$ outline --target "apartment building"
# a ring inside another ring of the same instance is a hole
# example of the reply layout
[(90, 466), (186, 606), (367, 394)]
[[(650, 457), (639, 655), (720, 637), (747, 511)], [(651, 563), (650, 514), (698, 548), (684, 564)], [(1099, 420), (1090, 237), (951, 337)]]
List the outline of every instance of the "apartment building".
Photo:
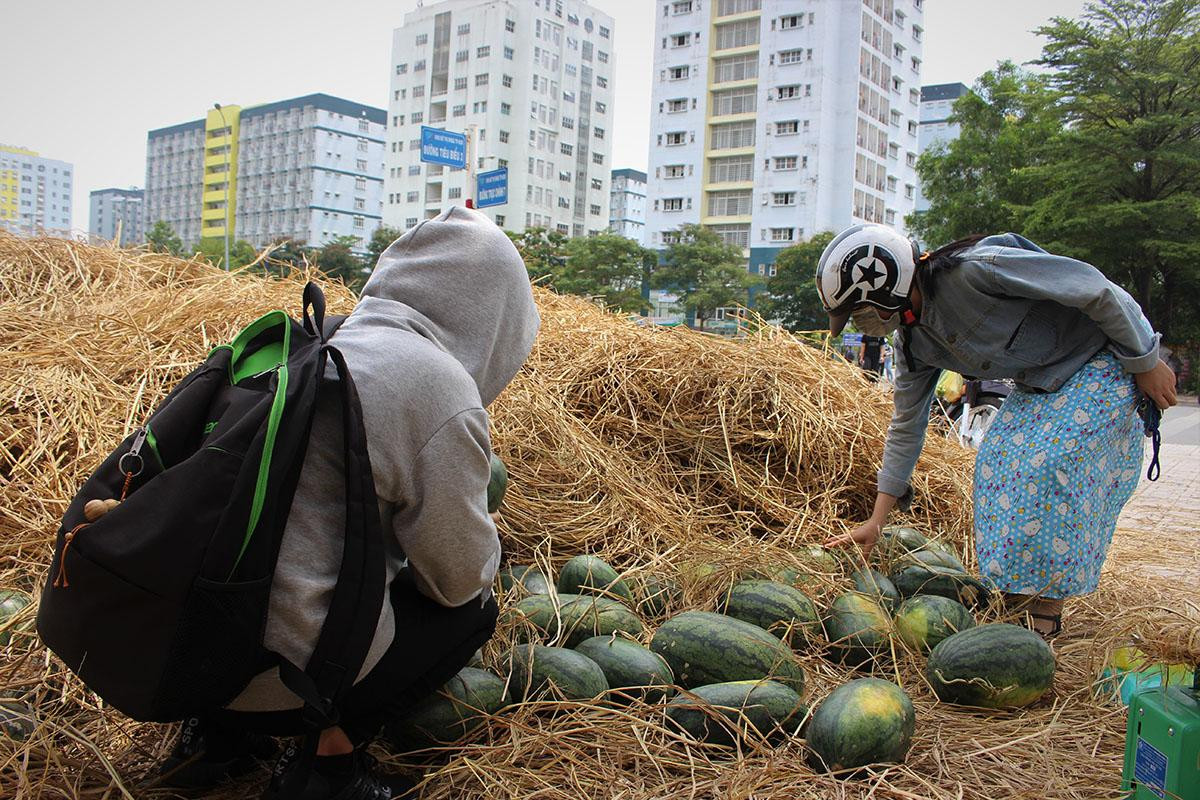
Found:
[(107, 241), (119, 240), (119, 245), (126, 246), (141, 244), (144, 240), (142, 224), (143, 212), (142, 208), (144, 191), (135, 187), (127, 189), (111, 188), (91, 191), (89, 195), (89, 235)]
[(42, 157), (35, 151), (20, 147), (0, 145), (0, 228), (15, 234), (26, 236), (47, 235), (70, 236), (72, 223), (73, 164), (63, 161)]

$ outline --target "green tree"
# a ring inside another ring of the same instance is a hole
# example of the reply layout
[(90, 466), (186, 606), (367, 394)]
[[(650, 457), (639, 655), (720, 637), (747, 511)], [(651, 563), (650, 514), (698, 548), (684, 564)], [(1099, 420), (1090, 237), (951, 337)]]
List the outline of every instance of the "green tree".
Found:
[(1200, 0), (1105, 0), (1089, 3), (1080, 19), (1056, 18), (1037, 31), (1048, 39), (1040, 63), (1049, 68), (1050, 85), (1061, 95), (1060, 107), (1070, 125), (1052, 142), (1052, 158), (1032, 171), (1043, 188), (1028, 217), (1027, 232), (1049, 249), (1086, 260), (1129, 289), (1165, 339), (1179, 341), (1200, 334), (1200, 168)]
[(146, 236), (146, 243), (152, 251), (178, 256), (182, 254), (183, 250), (182, 242), (169, 223), (163, 220), (158, 220)]
[(649, 269), (657, 260), (657, 254), (620, 235), (606, 231), (593, 236), (570, 239), (565, 245), (566, 261), (553, 283), (557, 291), (586, 296), (602, 296), (606, 307), (618, 309), (625, 312), (640, 312), (648, 309), (649, 305), (642, 296), (642, 284)]
[(306, 263), (312, 262), (312, 250), (302, 241), (288, 238), (277, 242), (269, 257), (262, 265), (265, 272), (284, 274), (293, 269), (302, 269)]
[(366, 263), (369, 269), (374, 269), (380, 257), (390, 244), (400, 237), (405, 231), (385, 225), (381, 225), (374, 232), (368, 244), (367, 250)]
[(835, 235), (831, 232), (820, 232), (808, 240), (783, 249), (777, 254), (775, 262), (776, 274), (766, 281), (766, 296), (760, 295), (757, 306), (758, 312), (766, 319), (779, 319), (782, 327), (794, 331), (826, 329), (829, 318), (821, 303), (815, 285), (816, 266), (822, 252)]
[(1048, 141), (1062, 129), (1061, 114), (1055, 103), (1056, 95), (1048, 86), (1046, 77), (1027, 72), (1006, 60), (980, 78), (973, 90), (956, 101), (949, 121), (959, 123), (962, 131), (957, 138), (930, 148), (918, 160), (917, 169), (923, 192), (930, 202), (930, 209), (910, 215), (905, 221), (912, 232), (929, 248), (975, 233), (993, 233), (1021, 229), (1024, 217), (1039, 188), (1023, 171), (1044, 160)]
[(543, 285), (554, 286), (554, 280), (560, 275), (566, 261), (566, 237), (559, 232), (540, 228), (528, 228), (521, 233), (506, 232), (517, 248), (524, 262), (531, 280), (538, 281)]
[[(230, 263), (229, 269), (237, 269), (256, 260), (258, 254), (255, 248), (247, 242), (239, 239), (231, 243), (229, 255)], [(212, 264), (220, 268), (224, 268), (224, 240), (219, 238), (203, 238), (195, 251)]]
[(360, 242), (360, 238), (352, 235), (336, 236), (312, 254), (313, 261), (326, 274), (340, 279), (357, 292), (365, 282), (367, 271), (361, 258), (354, 254), (353, 250)]
[(680, 226), (678, 240), (668, 246), (663, 263), (656, 268), (652, 276), (652, 286), (659, 289), (670, 289), (679, 293), (681, 305), (695, 317), (702, 331), (707, 320), (712, 318), (718, 308), (748, 303), (749, 288), (759, 281), (747, 271), (745, 259), (739, 246), (724, 242), (719, 235), (702, 225), (685, 224)]

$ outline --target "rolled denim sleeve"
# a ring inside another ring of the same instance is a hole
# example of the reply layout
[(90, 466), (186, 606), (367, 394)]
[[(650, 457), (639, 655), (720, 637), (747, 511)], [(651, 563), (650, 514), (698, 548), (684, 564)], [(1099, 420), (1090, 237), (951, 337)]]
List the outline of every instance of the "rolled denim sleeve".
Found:
[(990, 260), (989, 271), (994, 290), (1002, 294), (1039, 300), (1048, 300), (1077, 309), (1093, 320), (1108, 338), (1117, 357), (1127, 372), (1140, 373), (1152, 370), (1159, 361), (1159, 339), (1139, 305), (1126, 291), (1109, 280), (1094, 266), (1072, 258), (1017, 248), (999, 247)]
[(884, 447), (883, 462), (877, 478), (879, 492), (901, 498), (907, 491), (911, 475), (923, 447), (930, 414), (930, 407), (940, 369), (919, 363), (914, 371), (909, 371), (903, 359), (898, 359), (893, 415), (889, 427)]

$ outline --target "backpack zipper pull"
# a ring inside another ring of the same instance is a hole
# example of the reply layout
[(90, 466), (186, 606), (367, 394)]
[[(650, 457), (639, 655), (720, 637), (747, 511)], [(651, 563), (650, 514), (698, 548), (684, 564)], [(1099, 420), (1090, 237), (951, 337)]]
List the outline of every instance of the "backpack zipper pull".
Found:
[[(144, 467), (144, 459), (139, 453), (148, 436), (148, 428), (144, 426), (139, 428), (128, 452), (122, 455), (118, 462), (118, 468), (125, 475), (125, 479), (120, 498), (121, 502), (126, 499), (133, 480), (136, 476), (140, 475)], [(136, 469), (132, 463), (127, 467), (125, 459), (136, 459)]]

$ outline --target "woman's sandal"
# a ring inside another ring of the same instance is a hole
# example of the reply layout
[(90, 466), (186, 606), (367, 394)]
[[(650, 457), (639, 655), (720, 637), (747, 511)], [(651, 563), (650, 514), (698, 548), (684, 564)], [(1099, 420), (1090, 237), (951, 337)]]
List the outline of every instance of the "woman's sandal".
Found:
[[(1028, 612), (1028, 616), (1030, 620), (1029, 628), (1044, 639), (1048, 641), (1058, 635), (1062, 630), (1062, 614), (1047, 615)], [(1033, 624), (1033, 620), (1041, 620), (1050, 622), (1052, 626), (1049, 631), (1044, 631), (1040, 630)]]

